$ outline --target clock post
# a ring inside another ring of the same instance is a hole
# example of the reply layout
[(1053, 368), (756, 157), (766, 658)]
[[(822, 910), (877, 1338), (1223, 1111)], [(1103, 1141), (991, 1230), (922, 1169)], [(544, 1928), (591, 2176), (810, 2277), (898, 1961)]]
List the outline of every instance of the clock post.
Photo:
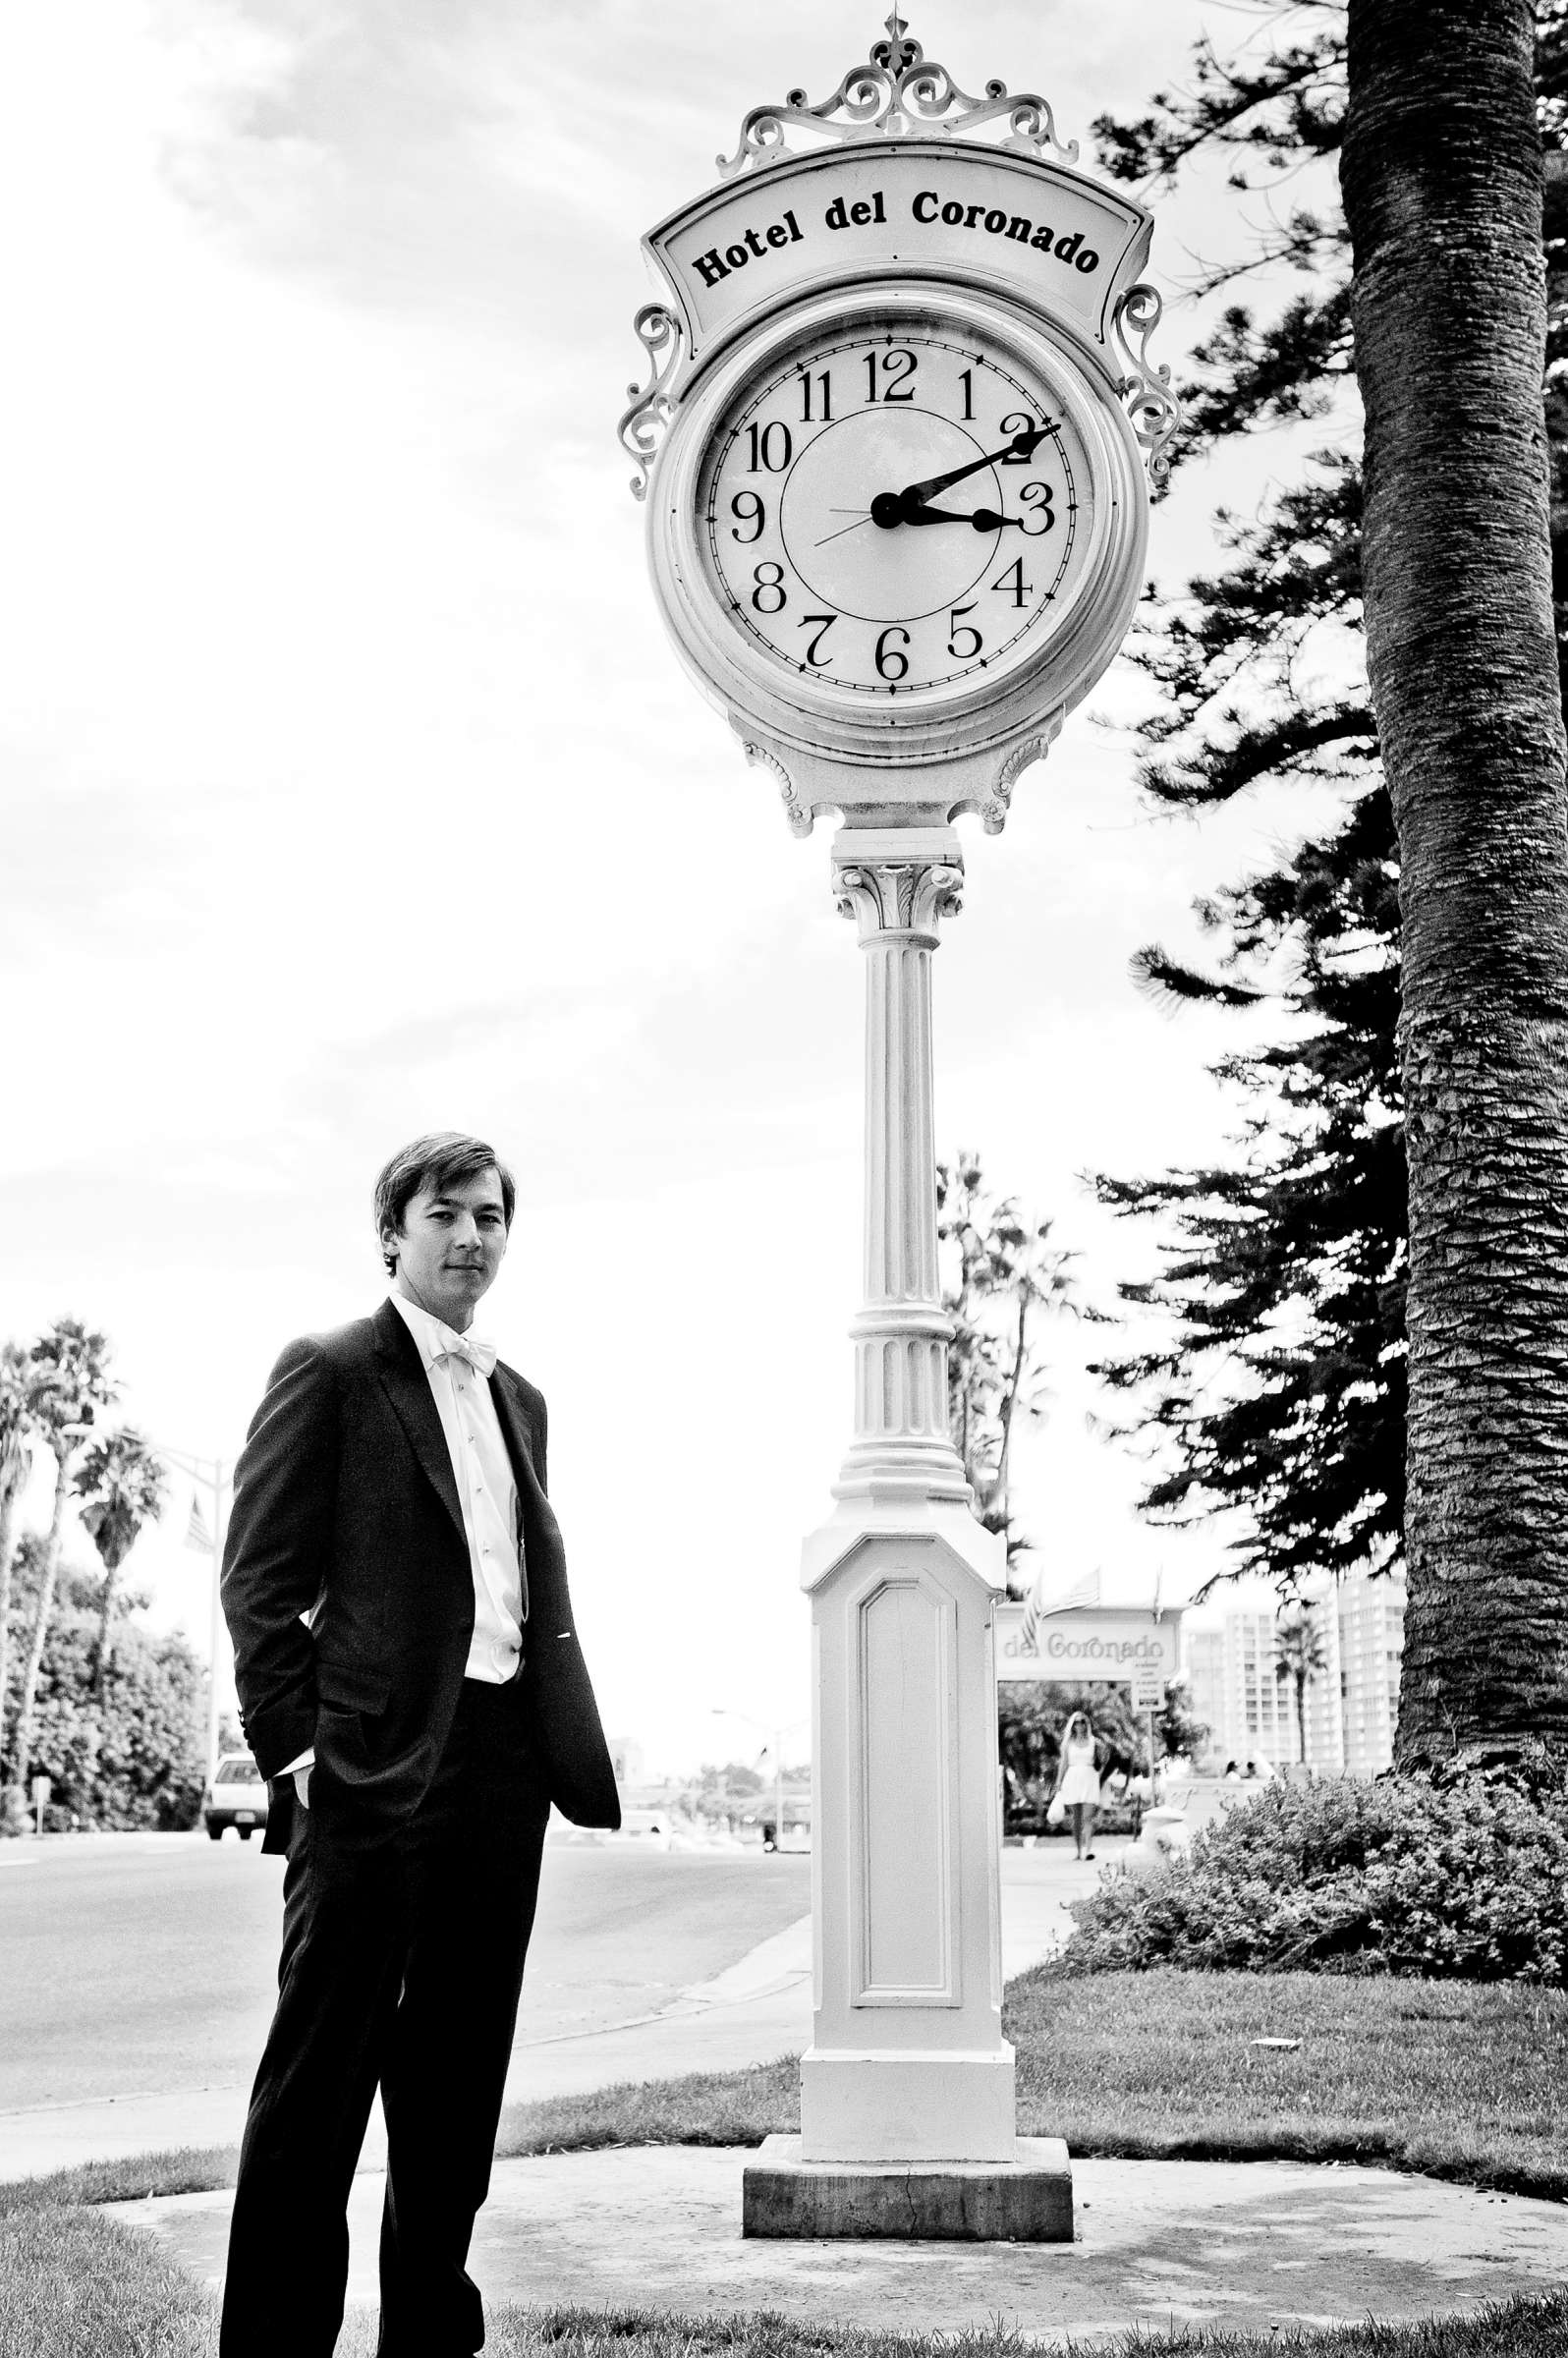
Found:
[(1146, 352), (1160, 301), (1139, 278), (1152, 229), (1146, 210), (1079, 169), (1043, 99), (991, 83), (975, 98), (923, 53), (895, 13), (868, 56), (817, 106), (801, 91), (749, 113), (719, 184), (670, 216), (644, 242), (667, 295), (636, 320), (652, 371), (620, 422), (645, 499), (654, 590), (682, 660), (778, 785), (795, 833), (833, 812), (832, 890), (857, 928), (866, 966), (865, 1302), (853, 1324), (855, 1428), (827, 1520), (804, 1544), (813, 1658), (813, 2039), (802, 2062), (802, 2134), (768, 2140), (744, 2179), (746, 2233), (1070, 2240), (1071, 2175), (1065, 2144), (1016, 2137), (1012, 2049), (1001, 2035), (1000, 1829), (993, 1622), (1005, 1586), (1002, 1543), (981, 1528), (948, 1426), (947, 1318), (937, 1268), (930, 987), (939, 922), (960, 906), (962, 812), (999, 833), (1020, 771), (1042, 755), (1119, 648), (1142, 584), (1149, 481), (1161, 476), (1177, 406)]
[[(802, 2137), (772, 2141), (747, 2174), (746, 2222), (755, 2231), (850, 2232), (819, 2221), (838, 2200), (804, 2164), (987, 2164), (1002, 2235), (1026, 2234), (1042, 2208), (1063, 2235), (1072, 2233), (1066, 2149), (1017, 2151), (1012, 2049), (1001, 2036), (997, 1742), (992, 1625), (995, 1600), (1005, 1592), (1002, 1543), (975, 1520), (968, 1478), (948, 1432), (947, 1348), (953, 1325), (941, 1304), (937, 1263), (930, 969), (939, 920), (959, 909), (963, 858), (952, 826), (872, 829), (846, 824), (832, 847), (833, 888), (866, 955), (865, 1303), (855, 1321), (855, 1434), (835, 1488), (836, 1511), (805, 1544), (803, 1577), (812, 1598), (814, 1664), (813, 1756), (819, 1810), (813, 1814), (815, 2012), (812, 2044), (802, 2061)], [(922, 2195), (936, 2219), (951, 2207), (951, 2171), (922, 2167)], [(887, 2173), (887, 2202), (907, 2201), (908, 2168)]]

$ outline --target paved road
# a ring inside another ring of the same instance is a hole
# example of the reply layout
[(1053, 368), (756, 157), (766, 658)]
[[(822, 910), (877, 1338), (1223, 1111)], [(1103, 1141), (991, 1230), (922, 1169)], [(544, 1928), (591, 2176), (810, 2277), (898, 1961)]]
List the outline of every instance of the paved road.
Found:
[[(215, 1845), (200, 1836), (124, 1835), (0, 1848), (0, 2112), (250, 2082), (272, 2004), (281, 1905), (281, 1862), (229, 1838)], [(752, 1852), (671, 1853), (552, 1842), (548, 1850), (518, 2040), (527, 2043), (635, 2020), (669, 2004), (683, 1990), (714, 1978), (810, 1910), (810, 1860)]]

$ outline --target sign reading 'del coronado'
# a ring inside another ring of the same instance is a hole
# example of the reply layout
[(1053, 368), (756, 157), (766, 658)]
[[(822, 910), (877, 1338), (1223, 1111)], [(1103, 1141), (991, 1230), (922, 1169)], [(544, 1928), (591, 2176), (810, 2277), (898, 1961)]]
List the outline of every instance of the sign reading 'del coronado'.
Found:
[(1102, 1681), (1126, 1684), (1156, 1671), (1168, 1685), (1179, 1665), (1180, 1612), (1165, 1612), (1158, 1618), (1144, 1610), (1097, 1607), (1069, 1610), (1040, 1621), (1031, 1645), (1025, 1641), (1026, 1606), (1008, 1601), (996, 1609), (997, 1674), (999, 1679), (1033, 1678), (1062, 1682)]
[(1113, 299), (1144, 266), (1152, 228), (1145, 208), (1063, 165), (1036, 163), (999, 151), (955, 151), (950, 142), (913, 140), (893, 150), (798, 158), (735, 188), (710, 191), (652, 231), (647, 248), (678, 295), (690, 325), (694, 361), (759, 311), (841, 273), (900, 269), (1008, 288), (1104, 351)]

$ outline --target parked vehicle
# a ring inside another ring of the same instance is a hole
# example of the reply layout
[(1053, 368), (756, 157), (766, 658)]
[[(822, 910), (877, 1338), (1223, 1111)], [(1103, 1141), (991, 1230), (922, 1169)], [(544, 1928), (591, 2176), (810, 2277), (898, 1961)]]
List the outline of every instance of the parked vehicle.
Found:
[(607, 1838), (613, 1841), (632, 1841), (642, 1848), (658, 1851), (669, 1851), (671, 1838), (670, 1819), (666, 1811), (629, 1808), (623, 1811), (622, 1822), (618, 1834)]
[(209, 1839), (219, 1841), (226, 1827), (233, 1825), (242, 1841), (249, 1841), (255, 1827), (265, 1827), (268, 1812), (268, 1789), (253, 1759), (248, 1752), (221, 1755), (203, 1800), (203, 1820)]

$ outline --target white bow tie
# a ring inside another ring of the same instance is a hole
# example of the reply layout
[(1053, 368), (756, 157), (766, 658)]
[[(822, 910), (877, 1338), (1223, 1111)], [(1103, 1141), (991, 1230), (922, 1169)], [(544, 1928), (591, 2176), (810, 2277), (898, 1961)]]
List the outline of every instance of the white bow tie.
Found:
[(497, 1362), (498, 1352), (495, 1345), (469, 1334), (461, 1335), (441, 1324), (438, 1328), (439, 1341), (433, 1355), (438, 1360), (453, 1357), (461, 1358), (471, 1365), (481, 1379), (488, 1380)]

